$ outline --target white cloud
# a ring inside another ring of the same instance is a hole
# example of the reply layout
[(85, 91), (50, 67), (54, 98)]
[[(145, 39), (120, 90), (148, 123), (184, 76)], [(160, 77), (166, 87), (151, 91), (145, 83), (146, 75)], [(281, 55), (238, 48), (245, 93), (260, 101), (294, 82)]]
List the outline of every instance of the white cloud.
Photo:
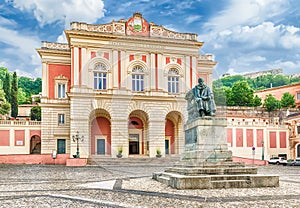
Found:
[(57, 21), (61, 21), (65, 23), (66, 27), (68, 27), (68, 24), (72, 21), (82, 21), (90, 23), (94, 22), (99, 18), (103, 17), (105, 12), (104, 8), (104, 4), (102, 0), (25, 0), (27, 1), (21, 0), (13, 0), (14, 7), (20, 9), (21, 11), (25, 10), (28, 11), (33, 12), (35, 17), (41, 26), (53, 23)]
[(62, 43), (67, 43), (67, 40), (64, 32), (62, 32), (62, 34), (57, 38), (57, 42)]
[(274, 63), (268, 64), (269, 68), (281, 68), (285, 71), (283, 72), (290, 72), (287, 74), (299, 74), (300, 65), (300, 61), (296, 60), (297, 61), (287, 60), (278, 60), (274, 61)]
[(0, 59), (0, 66), (2, 67), (9, 68), (9, 63), (8, 65), (7, 61), (1, 61)]
[(2, 42), (10, 46), (10, 49), (5, 50), (13, 55), (23, 57), (21, 56), (26, 55), (30, 56), (35, 53), (35, 47), (41, 46), (40, 45), (40, 41), (38, 37), (21, 35), (16, 31), (0, 27), (0, 42)]
[(0, 16), (0, 25), (5, 26), (15, 26), (16, 24), (17, 23), (13, 20), (5, 18)]
[(215, 16), (210, 19), (207, 23), (205, 23), (204, 27), (211, 31), (217, 32), (240, 25), (254, 25), (277, 15), (283, 14), (288, 8), (286, 0), (277, 0), (275, 4), (273, 0), (231, 0), (227, 8)]
[(192, 16), (188, 16), (186, 19), (186, 24), (188, 24), (192, 23), (201, 19), (201, 16), (199, 15), (190, 15)]

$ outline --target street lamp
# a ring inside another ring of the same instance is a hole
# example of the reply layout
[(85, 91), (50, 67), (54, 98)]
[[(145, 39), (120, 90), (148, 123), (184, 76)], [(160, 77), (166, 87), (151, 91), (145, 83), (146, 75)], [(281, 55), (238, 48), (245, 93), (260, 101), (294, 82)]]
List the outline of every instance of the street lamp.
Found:
[(264, 160), (264, 141), (262, 141), (262, 160)]
[(82, 143), (84, 136), (81, 136), (80, 138), (79, 133), (77, 130), (76, 135), (74, 135), (72, 136), (73, 142), (76, 142), (77, 144), (76, 158), (80, 158), (79, 149), (79, 141), (81, 141)]

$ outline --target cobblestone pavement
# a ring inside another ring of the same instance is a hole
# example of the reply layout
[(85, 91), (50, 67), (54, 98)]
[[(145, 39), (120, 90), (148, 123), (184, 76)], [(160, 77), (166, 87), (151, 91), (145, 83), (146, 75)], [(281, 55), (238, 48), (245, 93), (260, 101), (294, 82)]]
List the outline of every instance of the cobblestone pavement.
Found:
[(152, 172), (165, 170), (165, 166), (156, 164), (137, 165), (131, 164), (126, 165), (102, 166), (71, 167), (48, 165), (0, 165), (0, 207), (92, 207), (181, 207), (237, 207), (242, 208), (251, 207), (300, 207), (300, 167), (281, 166), (273, 165), (258, 167), (259, 173), (266, 174), (276, 174), (280, 176), (280, 187), (274, 188), (234, 189), (188, 190), (179, 190), (173, 189), (151, 179)]

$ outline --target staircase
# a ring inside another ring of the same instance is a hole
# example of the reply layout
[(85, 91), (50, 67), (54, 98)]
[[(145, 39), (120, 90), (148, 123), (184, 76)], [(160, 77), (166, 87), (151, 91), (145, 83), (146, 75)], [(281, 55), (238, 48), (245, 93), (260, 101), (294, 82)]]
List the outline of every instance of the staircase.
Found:
[(266, 187), (275, 187), (279, 186), (279, 176), (261, 175), (257, 174), (257, 167), (246, 167), (243, 163), (229, 162), (221, 162), (213, 163), (205, 162), (205, 163), (194, 165), (196, 166), (188, 165), (183, 165), (182, 163), (176, 164), (172, 167), (167, 169), (163, 172), (159, 172), (153, 173), (153, 179), (177, 189), (204, 189), (227, 188), (243, 188)]
[(88, 165), (92, 165), (96, 166), (97, 165), (101, 166), (114, 165), (133, 165), (131, 166), (138, 165), (144, 165), (165, 166), (171, 166), (180, 160), (180, 155), (166, 155), (165, 157), (157, 158), (151, 158), (148, 156), (142, 155), (138, 155), (130, 156), (127, 158), (111, 158), (111, 156), (101, 156), (95, 155), (97, 156), (91, 156), (88, 160)]

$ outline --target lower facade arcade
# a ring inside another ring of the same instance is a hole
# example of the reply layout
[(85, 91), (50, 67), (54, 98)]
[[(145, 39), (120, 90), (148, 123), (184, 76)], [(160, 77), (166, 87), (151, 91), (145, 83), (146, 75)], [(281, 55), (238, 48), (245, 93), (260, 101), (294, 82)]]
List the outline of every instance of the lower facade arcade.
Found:
[[(96, 155), (99, 156), (107, 156), (116, 157), (117, 153), (116, 151), (122, 151), (122, 157), (139, 156), (155, 156), (158, 149), (163, 155), (175, 154), (179, 154), (181, 149), (180, 144), (180, 139), (183, 140), (182, 129), (182, 117), (180, 113), (176, 111), (169, 112), (159, 123), (160, 129), (153, 129), (149, 123), (149, 116), (145, 111), (137, 110), (132, 111), (127, 118), (125, 117), (122, 121), (125, 127), (119, 129), (118, 134), (123, 137), (118, 140), (114, 140), (111, 127), (114, 123), (109, 113), (103, 109), (96, 109), (90, 119), (90, 139), (89, 137), (90, 146), (89, 155), (92, 156)], [(150, 131), (160, 131), (164, 133), (153, 140), (148, 136), (151, 135)], [(153, 148), (155, 151), (153, 154)], [(152, 154), (150, 153), (152, 149)]]
[[(70, 98), (69, 104), (62, 108), (53, 105), (45, 100), (41, 110), (44, 117), (42, 121), (42, 144), (48, 144), (41, 147), (42, 154), (49, 154), (54, 150), (71, 155), (76, 155), (77, 149), (77, 142), (72, 138), (77, 134), (84, 139), (78, 141), (79, 150), (81, 158), (100, 157), (110, 157), (115, 158), (121, 149), (123, 158), (144, 156), (145, 157), (156, 157), (157, 151), (161, 152), (162, 156), (182, 153), (184, 146), (184, 121), (186, 116), (180, 112), (185, 112), (186, 104), (184, 98), (154, 98), (150, 99), (140, 97), (124, 96), (111, 96), (113, 95), (84, 97), (84, 99), (78, 94), (69, 94)], [(57, 124), (57, 120), (64, 113), (64, 124)]]

